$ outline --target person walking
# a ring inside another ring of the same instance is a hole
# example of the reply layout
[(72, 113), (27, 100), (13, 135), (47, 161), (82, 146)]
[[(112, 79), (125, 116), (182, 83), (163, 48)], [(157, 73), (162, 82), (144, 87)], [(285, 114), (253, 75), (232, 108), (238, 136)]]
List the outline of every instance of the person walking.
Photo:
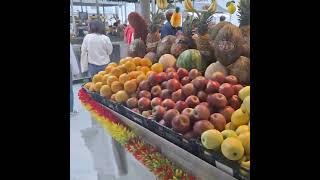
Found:
[(105, 29), (103, 23), (97, 20), (96, 20), (89, 22), (89, 34), (86, 35), (83, 41), (81, 48), (81, 71), (84, 72), (88, 71), (90, 77), (91, 77), (99, 72), (104, 70), (108, 63), (110, 63), (110, 56), (113, 50), (113, 47), (111, 41), (109, 37), (105, 35)]
[(80, 73), (78, 65), (74, 51), (70, 42), (70, 116), (72, 116), (78, 113), (75, 109), (74, 111), (74, 101), (73, 84), (73, 76), (78, 74)]

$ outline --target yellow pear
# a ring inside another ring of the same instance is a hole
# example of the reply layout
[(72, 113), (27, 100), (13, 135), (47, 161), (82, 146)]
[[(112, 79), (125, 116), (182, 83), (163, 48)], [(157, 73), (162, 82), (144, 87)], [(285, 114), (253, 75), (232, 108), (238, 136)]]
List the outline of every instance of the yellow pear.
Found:
[(239, 126), (248, 124), (249, 120), (249, 114), (245, 112), (244, 112), (240, 109), (236, 109), (238, 110), (234, 111), (231, 117), (231, 121), (234, 126), (239, 127)]
[(250, 155), (250, 132), (247, 132), (243, 133), (238, 136), (238, 138), (242, 144), (244, 148), (245, 152), (246, 155)]
[(102, 81), (102, 77), (104, 76), (97, 74), (93, 76), (92, 81), (94, 84), (98, 82), (101, 82)]
[(116, 102), (121, 103), (125, 103), (128, 99), (129, 98), (127, 93), (125, 92), (127, 91), (121, 90), (119, 91), (115, 94), (115, 98)]
[(227, 159), (231, 160), (235, 160), (235, 161), (239, 160), (243, 157), (244, 153), (244, 148), (241, 142), (235, 137), (229, 137), (223, 141), (221, 145), (221, 149), (222, 153)]
[(229, 137), (238, 137), (235, 131), (229, 129), (225, 129), (227, 130), (224, 130), (221, 132), (223, 136), (224, 140), (225, 139)]
[(245, 161), (241, 162), (241, 166), (245, 168), (246, 169), (250, 170), (250, 159), (249, 161)]
[(102, 87), (102, 82), (98, 82), (94, 84), (94, 91), (99, 92), (100, 92), (100, 88)]
[(238, 94), (239, 98), (243, 101), (246, 97), (250, 95), (250, 86), (245, 86), (247, 87), (242, 88), (239, 92)]
[(112, 91), (109, 85), (103, 85), (100, 90), (100, 95), (107, 98), (110, 98), (112, 94)]
[(208, 130), (202, 133), (201, 137), (201, 141), (204, 147), (208, 149), (215, 149), (219, 147), (223, 141), (223, 136), (219, 131), (215, 129), (210, 129), (212, 130)]
[(248, 112), (250, 115), (250, 95), (248, 96), (244, 99), (242, 104), (245, 106), (243, 107), (247, 110), (244, 112)]
[(238, 136), (243, 133), (246, 132), (250, 131), (250, 130), (248, 125), (243, 125), (239, 126), (236, 130), (236, 133)]

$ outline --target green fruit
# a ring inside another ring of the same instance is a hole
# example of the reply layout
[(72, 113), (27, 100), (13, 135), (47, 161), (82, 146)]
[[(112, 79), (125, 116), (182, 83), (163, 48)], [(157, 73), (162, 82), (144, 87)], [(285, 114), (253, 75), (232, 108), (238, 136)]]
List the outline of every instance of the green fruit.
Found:
[(247, 132), (243, 133), (238, 136), (238, 138), (242, 144), (244, 148), (245, 152), (246, 155), (250, 155), (250, 132)]
[(243, 125), (239, 126), (236, 130), (236, 133), (238, 136), (243, 133), (250, 131), (249, 126), (247, 125)]
[(239, 98), (243, 101), (247, 96), (250, 96), (250, 86), (245, 86), (247, 87), (242, 88), (239, 92), (238, 94)]
[(227, 129), (225, 130), (224, 130), (221, 132), (223, 136), (224, 140), (225, 139), (229, 137), (237, 137), (237, 136), (236, 132), (232, 130)]
[(247, 111), (250, 115), (250, 95), (246, 97), (245, 97), (242, 104), (244, 104), (244, 106), (246, 110), (246, 113)]
[(233, 126), (238, 127), (242, 125), (247, 125), (249, 121), (249, 114), (245, 112), (244, 112), (240, 109), (236, 109), (238, 110), (234, 111), (231, 117), (231, 121), (232, 125), (235, 125)]
[(208, 130), (203, 133), (202, 133), (201, 137), (201, 141), (204, 147), (208, 149), (215, 149), (219, 147), (223, 141), (223, 136), (218, 130), (212, 129), (210, 130)]
[(183, 51), (179, 56), (176, 62), (176, 66), (179, 68), (179, 67), (187, 69), (189, 71), (192, 69), (197, 69), (202, 72), (204, 72), (209, 64), (206, 63), (201, 57), (200, 51), (195, 49), (190, 49)]
[(244, 153), (244, 148), (240, 141), (240, 140), (236, 139), (238, 138), (233, 137), (229, 137), (222, 142), (221, 147), (222, 154), (228, 159), (231, 160), (235, 160), (235, 161), (239, 160), (243, 157)]

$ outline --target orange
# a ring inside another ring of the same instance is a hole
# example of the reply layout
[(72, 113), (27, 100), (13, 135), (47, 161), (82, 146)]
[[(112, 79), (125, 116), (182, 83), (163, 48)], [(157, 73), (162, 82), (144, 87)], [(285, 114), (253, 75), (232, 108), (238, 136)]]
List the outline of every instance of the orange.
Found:
[(110, 99), (113, 101), (116, 101), (115, 96), (116, 98), (116, 94), (112, 94)]
[(107, 80), (107, 85), (111, 86), (112, 82), (117, 81), (118, 81), (118, 78), (116, 76), (112, 75), (110, 75)]
[(131, 71), (129, 74), (129, 79), (133, 79), (138, 78), (136, 77), (142, 73), (139, 71)]
[(104, 71), (101, 71), (97, 74), (104, 76), (102, 75), (108, 74)]
[(135, 71), (136, 70), (136, 66), (135, 63), (131, 62), (126, 62), (124, 65), (125, 69), (126, 67), (127, 72)]
[(122, 74), (124, 73), (124, 71), (123, 73), (121, 69), (117, 67), (117, 68), (112, 69), (111, 74), (117, 77), (118, 77)]
[(151, 66), (151, 70), (157, 72), (158, 73), (163, 72), (163, 68), (164, 69), (162, 64), (158, 63), (156, 63)]
[(143, 58), (143, 60), (142, 58), (140, 62), (141, 66), (146, 66), (150, 67), (152, 65), (152, 61), (148, 58)]
[(140, 71), (142, 66), (136, 66), (136, 70), (139, 71)]
[(109, 63), (108, 66), (113, 67), (117, 67), (118, 66), (117, 63), (113, 62), (111, 63)]
[(142, 66), (144, 67), (141, 67), (140, 71), (141, 71), (145, 74), (147, 74), (150, 70), (150, 68), (146, 66)]
[(142, 81), (147, 79), (146, 75), (144, 74), (140, 74), (136, 79), (138, 84), (139, 83)]
[(119, 76), (119, 82), (123, 84), (127, 81), (130, 80), (129, 77), (130, 76), (126, 73), (122, 74)]
[(115, 95), (115, 98), (116, 102), (121, 103), (125, 103), (128, 99), (129, 97), (127, 93), (123, 90), (120, 90), (122, 91), (118, 91)]
[(86, 89), (90, 89), (90, 87), (94, 84), (91, 82), (89, 82), (85, 84), (84, 87)]
[(129, 81), (127, 81), (124, 85), (124, 90), (128, 93), (130, 94), (131, 93), (135, 92), (137, 88), (137, 83), (135, 81), (131, 80)]
[(92, 81), (94, 83), (101, 82), (102, 81), (102, 77), (104, 76), (97, 74), (93, 76)]
[(100, 92), (100, 88), (102, 87), (102, 82), (98, 82), (94, 84), (94, 91), (99, 92)]
[(113, 83), (112, 81), (111, 88), (112, 92), (115, 93), (121, 90), (123, 90), (123, 84), (118, 81), (114, 81)]
[(124, 73), (128, 72), (127, 71), (127, 70), (124, 65), (121, 65), (117, 67)]
[(102, 79), (102, 83), (103, 85), (107, 85), (108, 83), (107, 84), (108, 78), (108, 77), (111, 75), (107, 74), (105, 75), (104, 75)]
[(112, 93), (111, 89), (109, 85), (103, 85), (100, 90), (100, 95), (104, 97), (109, 98), (111, 97)]
[(141, 58), (140, 57), (136, 57), (131, 60), (135, 63), (136, 66), (140, 66), (141, 65), (140, 61), (141, 63)]
[(107, 73), (110, 73), (114, 67), (110, 66), (107, 66), (105, 69), (106, 74)]

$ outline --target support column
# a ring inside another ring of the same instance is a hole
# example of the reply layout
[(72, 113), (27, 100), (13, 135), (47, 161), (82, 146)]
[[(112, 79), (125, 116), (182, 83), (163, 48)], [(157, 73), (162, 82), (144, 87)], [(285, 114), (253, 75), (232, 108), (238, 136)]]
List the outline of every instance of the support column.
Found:
[(150, 21), (150, 1), (148, 0), (140, 0), (140, 14), (144, 17), (148, 24)]
[(74, 14), (73, 7), (73, 0), (71, 0), (71, 7), (72, 19), (73, 33), (76, 34), (76, 27)]

